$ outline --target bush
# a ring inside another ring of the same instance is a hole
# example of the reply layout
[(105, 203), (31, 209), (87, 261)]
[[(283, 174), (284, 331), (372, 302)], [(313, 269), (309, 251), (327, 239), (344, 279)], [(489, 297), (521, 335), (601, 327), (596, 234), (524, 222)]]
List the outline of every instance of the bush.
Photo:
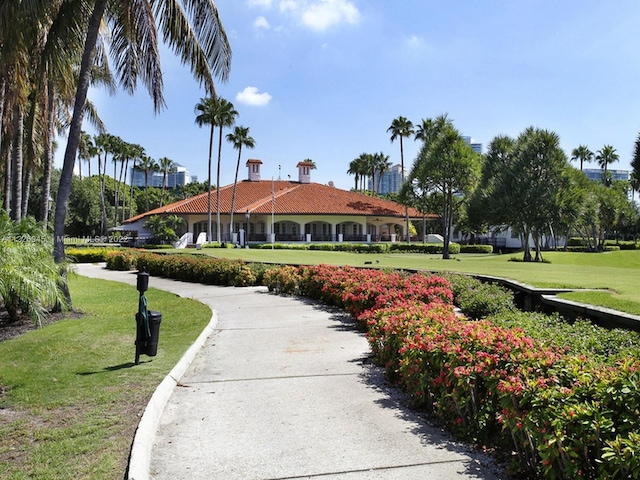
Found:
[[(413, 253), (436, 254), (442, 254), (444, 246), (443, 244), (433, 244), (411, 243), (394, 243), (390, 245), (390, 250), (394, 252), (408, 252)], [(453, 242), (449, 244), (449, 254), (455, 255), (460, 253), (460, 244)]]
[(460, 253), (470, 253), (489, 254), (493, 253), (493, 245), (460, 245)]
[(513, 293), (509, 290), (499, 285), (490, 283), (485, 283), (470, 276), (458, 274), (442, 274), (450, 282), (454, 298), (454, 302), (461, 310), (466, 315), (471, 318), (478, 319), (484, 318), (490, 315), (495, 315), (504, 312), (512, 312), (516, 309), (513, 298)]
[(115, 251), (119, 248), (111, 247), (72, 247), (65, 249), (65, 254), (70, 261), (74, 263), (94, 263), (105, 262), (109, 252)]

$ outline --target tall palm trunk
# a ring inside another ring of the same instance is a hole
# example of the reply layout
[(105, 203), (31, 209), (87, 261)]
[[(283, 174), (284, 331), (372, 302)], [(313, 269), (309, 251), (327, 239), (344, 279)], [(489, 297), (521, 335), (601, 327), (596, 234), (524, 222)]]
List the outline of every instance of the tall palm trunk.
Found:
[(115, 156), (116, 155), (112, 155), (112, 159), (114, 167), (113, 175), (114, 187), (114, 224), (113, 222), (114, 228), (117, 224), (118, 212), (118, 200), (119, 184), (116, 177), (117, 173), (117, 160)]
[(221, 158), (222, 139), (223, 137), (223, 126), (220, 124), (219, 129), (218, 159), (217, 165), (216, 188), (216, 214), (217, 236), (217, 242), (220, 243), (221, 241), (221, 231), (220, 208), (220, 180)]
[(49, 209), (50, 207), (49, 202), (51, 182), (51, 176), (53, 164), (53, 142), (54, 120), (54, 110), (55, 98), (53, 82), (49, 81), (47, 87), (47, 111), (46, 134), (43, 167), (42, 184), (41, 182), (42, 192), (40, 206), (40, 219), (46, 228), (48, 224)]
[(160, 202), (160, 207), (164, 206), (163, 205), (165, 192), (166, 192), (166, 185), (167, 173), (167, 169), (166, 167), (163, 171), (163, 175), (162, 186)]
[(121, 182), (122, 194), (122, 221), (123, 223), (126, 219), (126, 177), (128, 168), (129, 158), (126, 158), (124, 164), (124, 177)]
[(210, 242), (212, 241), (212, 227), (211, 210), (212, 212), (211, 203), (211, 184), (212, 153), (212, 149), (214, 130), (214, 125), (212, 122), (211, 126), (209, 144), (208, 171), (208, 193), (207, 206), (208, 204), (207, 213), (207, 241)]
[[(0, 157), (3, 155), (2, 142), (3, 137), (1, 133), (3, 130), (4, 120), (6, 83), (3, 77), (0, 81)], [(3, 205), (5, 212), (9, 212), (10, 202), (10, 184), (9, 180), (11, 171), (10, 168), (9, 155), (3, 158), (7, 160), (5, 164), (4, 189), (4, 205)]]
[(22, 109), (18, 103), (15, 104), (13, 115), (13, 135), (11, 157), (12, 168), (11, 185), (11, 217), (15, 222), (19, 221), (22, 217), (21, 209), (22, 205), (23, 155), (23, 113)]
[(107, 226), (106, 208), (105, 193), (105, 185), (106, 163), (106, 151), (105, 156), (104, 164), (103, 166), (102, 158), (100, 154), (98, 154), (98, 174), (100, 189), (101, 213), (101, 235), (105, 235)]
[(133, 208), (134, 186), (134, 178), (136, 167), (136, 159), (134, 156), (131, 174), (130, 191), (130, 217), (133, 217)]
[[(402, 136), (400, 136), (400, 140), (401, 162), (401, 184), (404, 185), (405, 179), (404, 161), (403, 142)], [(408, 205), (405, 205), (405, 214), (406, 236), (406, 241), (409, 242), (410, 240), (409, 217), (408, 209)]]
[[(239, 171), (239, 167), (241, 158), (242, 144), (239, 145), (238, 151), (238, 155), (236, 167), (235, 171), (234, 184), (233, 188), (231, 205), (230, 220), (230, 233), (233, 234), (233, 218), (235, 206), (235, 202), (237, 185)], [(247, 232), (245, 232), (245, 239), (247, 238), (249, 227), (247, 223)]]
[[(100, 26), (108, 0), (96, 0), (88, 25), (74, 104), (72, 120), (70, 126), (58, 191), (58, 199), (56, 205), (54, 225), (54, 260), (58, 263), (64, 262), (65, 257), (64, 244), (65, 222), (73, 175), (74, 164), (80, 138), (83, 116), (91, 75), (91, 68), (94, 62), (97, 39)], [(65, 294), (68, 305), (71, 309), (71, 299), (67, 288)]]
[(0, 151), (4, 156), (5, 165), (4, 186), (4, 207), (5, 212), (9, 213), (11, 206), (11, 182), (12, 170), (11, 157), (9, 154), (9, 150), (11, 150), (11, 143), (9, 143), (8, 149), (4, 151), (0, 150)]

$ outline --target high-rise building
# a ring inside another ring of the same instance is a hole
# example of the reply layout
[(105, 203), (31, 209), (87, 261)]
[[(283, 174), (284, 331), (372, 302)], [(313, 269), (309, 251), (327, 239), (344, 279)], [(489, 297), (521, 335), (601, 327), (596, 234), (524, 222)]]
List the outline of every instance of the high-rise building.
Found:
[[(630, 171), (626, 170), (614, 170), (608, 169), (607, 172), (609, 174), (612, 181), (630, 181)], [(604, 173), (604, 169), (584, 169), (583, 171), (589, 180), (595, 181), (602, 182)]]
[[(176, 165), (176, 171), (172, 173), (168, 173), (166, 178), (167, 188), (173, 188), (191, 183), (192, 179), (188, 170), (184, 166)], [(163, 176), (163, 172), (149, 172), (148, 177), (148, 185), (155, 187), (162, 187)], [(136, 169), (133, 173), (133, 185), (137, 187), (145, 187), (145, 172)], [(129, 172), (129, 175), (132, 175), (132, 167)]]
[[(373, 188), (370, 177), (368, 181), (368, 186), (369, 190), (376, 190), (380, 194), (397, 193), (400, 191), (402, 184), (402, 168), (400, 164), (398, 164), (391, 167), (389, 171), (385, 172), (379, 180), (377, 174), (375, 181), (376, 182), (375, 189)], [(406, 178), (406, 171), (405, 176)]]
[(472, 137), (468, 136), (463, 136), (462, 138), (467, 144), (471, 146), (472, 150), (480, 154), (482, 153), (482, 143), (479, 143), (475, 141)]

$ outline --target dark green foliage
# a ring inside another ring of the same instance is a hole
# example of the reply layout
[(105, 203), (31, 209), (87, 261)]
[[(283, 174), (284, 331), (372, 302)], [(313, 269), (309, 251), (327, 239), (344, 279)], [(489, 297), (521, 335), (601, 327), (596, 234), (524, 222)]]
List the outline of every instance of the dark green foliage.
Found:
[(495, 315), (505, 312), (512, 312), (516, 310), (512, 292), (498, 285), (489, 283), (485, 283), (470, 276), (464, 275), (446, 273), (441, 275), (450, 282), (452, 291), (454, 295), (454, 302), (461, 310), (466, 315), (471, 318), (479, 319), (484, 318), (490, 315)]
[(460, 245), (460, 253), (476, 253), (489, 254), (493, 253), (493, 245)]

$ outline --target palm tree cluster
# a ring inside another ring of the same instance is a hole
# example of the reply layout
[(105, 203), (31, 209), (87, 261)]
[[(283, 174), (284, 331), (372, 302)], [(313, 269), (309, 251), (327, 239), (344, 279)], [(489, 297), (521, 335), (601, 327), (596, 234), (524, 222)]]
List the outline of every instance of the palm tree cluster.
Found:
[[(64, 224), (77, 152), (81, 160), (90, 154), (88, 148), (80, 148), (83, 141), (82, 128), (84, 116), (93, 121), (100, 133), (105, 131), (87, 97), (89, 85), (103, 85), (113, 91), (117, 82), (131, 94), (141, 80), (153, 100), (155, 110), (160, 111), (164, 106), (162, 70), (160, 64), (160, 42), (168, 45), (191, 70), (194, 76), (210, 95), (215, 95), (215, 78), (227, 80), (231, 57), (230, 47), (215, 4), (210, 0), (169, 0), (125, 2), (70, 0), (38, 0), (28, 1), (1, 0), (0, 5), (0, 153), (4, 185), (3, 206), (15, 221), (24, 216), (27, 193), (36, 173), (44, 174), (43, 186), (48, 187), (46, 176), (50, 175), (55, 134), (65, 132), (67, 139), (55, 213), (54, 255), (59, 262), (64, 258)], [(45, 187), (42, 197), (43, 205), (49, 197)], [(134, 157), (133, 153), (125, 154), (124, 162)], [(109, 63), (109, 57), (113, 62), (113, 74)]]
[(365, 186), (366, 179), (369, 178), (371, 183), (371, 191), (374, 193), (379, 193), (382, 176), (391, 169), (391, 162), (388, 155), (386, 155), (382, 152), (372, 154), (363, 153), (357, 158), (351, 161), (347, 173), (355, 176), (355, 191), (363, 191), (367, 190)]
[[(218, 139), (218, 151), (216, 175), (216, 232), (217, 242), (221, 243), (220, 194), (219, 188), (220, 182), (223, 130), (234, 126), (236, 118), (239, 114), (231, 102), (221, 97), (212, 96), (201, 98), (195, 107), (196, 116), (195, 121), (198, 126), (210, 126), (208, 157), (208, 175), (207, 186), (208, 190), (207, 227), (207, 241), (212, 241), (212, 208), (211, 203), (212, 181), (211, 177), (212, 169), (212, 160), (214, 133), (215, 128), (218, 127), (219, 134)], [(255, 148), (255, 141), (249, 134), (249, 127), (235, 126), (232, 133), (227, 134), (226, 138), (238, 152), (236, 165), (232, 198), (230, 226), (230, 232), (233, 233), (233, 213), (235, 206), (236, 189), (241, 155), (243, 147)]]

